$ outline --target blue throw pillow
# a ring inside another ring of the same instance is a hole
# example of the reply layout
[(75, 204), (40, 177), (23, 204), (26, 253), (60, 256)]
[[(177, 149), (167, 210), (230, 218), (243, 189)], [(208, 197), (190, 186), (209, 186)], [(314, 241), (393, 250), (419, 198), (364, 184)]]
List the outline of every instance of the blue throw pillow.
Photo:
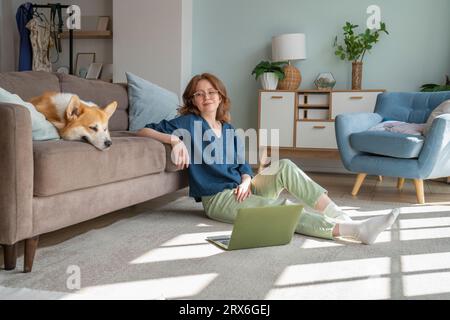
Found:
[(0, 88), (0, 102), (5, 103), (14, 104), (23, 106), (29, 110), (31, 118), (32, 126), (32, 140), (53, 140), (60, 139), (59, 135), (56, 128), (50, 122), (46, 120), (45, 116), (41, 113), (37, 111), (33, 104), (23, 101), (18, 95), (10, 93), (2, 88)]
[(131, 73), (126, 73), (128, 85), (129, 107), (129, 131), (135, 131), (144, 128), (146, 124), (153, 123), (158, 123), (163, 120), (171, 120), (177, 116), (177, 110), (179, 107), (179, 100), (176, 94), (168, 90), (158, 86)]

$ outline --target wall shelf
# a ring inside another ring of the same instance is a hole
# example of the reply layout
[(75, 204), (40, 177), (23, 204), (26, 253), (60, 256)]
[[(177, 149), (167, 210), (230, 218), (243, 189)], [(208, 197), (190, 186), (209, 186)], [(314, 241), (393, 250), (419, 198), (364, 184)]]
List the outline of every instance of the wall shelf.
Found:
[[(97, 31), (93, 30), (95, 31), (74, 31), (73, 34), (74, 39), (112, 39), (112, 33), (110, 30), (106, 31)], [(68, 39), (69, 37), (69, 33), (68, 31), (64, 31), (61, 35), (62, 40), (63, 39)]]

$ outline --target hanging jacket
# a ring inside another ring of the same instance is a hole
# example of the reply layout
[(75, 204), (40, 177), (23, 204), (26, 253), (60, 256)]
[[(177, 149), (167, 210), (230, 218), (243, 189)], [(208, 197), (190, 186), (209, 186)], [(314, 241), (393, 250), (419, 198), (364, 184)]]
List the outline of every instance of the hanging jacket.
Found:
[(32, 70), (32, 57), (33, 53), (30, 38), (30, 30), (25, 27), (33, 17), (33, 7), (32, 3), (28, 2), (20, 5), (16, 13), (16, 17), (17, 25), (20, 36), (20, 45), (19, 62), (18, 71), (27, 71)]
[(42, 21), (35, 17), (29, 21), (26, 27), (30, 30), (30, 39), (32, 46), (33, 58), (32, 65), (33, 63), (32, 70), (35, 71), (40, 71), (51, 72), (53, 68), (49, 59), (50, 53), (50, 48), (54, 46), (53, 39), (51, 36), (51, 27), (46, 21)]

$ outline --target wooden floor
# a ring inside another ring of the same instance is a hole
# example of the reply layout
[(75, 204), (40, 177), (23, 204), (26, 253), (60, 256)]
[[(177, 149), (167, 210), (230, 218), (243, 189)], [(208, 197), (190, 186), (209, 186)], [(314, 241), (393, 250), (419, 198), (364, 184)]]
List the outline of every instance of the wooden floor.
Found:
[[(406, 180), (403, 188), (400, 192), (397, 188), (397, 178), (385, 177), (380, 182), (378, 176), (367, 176), (357, 196), (353, 197), (351, 193), (357, 175), (347, 174), (325, 173), (316, 173), (308, 172), (308, 175), (314, 180), (328, 190), (330, 197), (335, 198), (349, 197), (357, 199), (373, 201), (409, 203), (413, 204), (417, 203), (415, 188), (412, 180)], [(450, 184), (447, 184), (445, 179), (439, 180), (424, 180), (425, 200), (426, 204), (450, 204)]]

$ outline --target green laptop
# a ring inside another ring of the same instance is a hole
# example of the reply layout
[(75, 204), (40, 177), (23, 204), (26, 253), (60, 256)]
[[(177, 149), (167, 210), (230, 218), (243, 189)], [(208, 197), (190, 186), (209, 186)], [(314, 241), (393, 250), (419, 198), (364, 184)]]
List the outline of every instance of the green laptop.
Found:
[(212, 236), (205, 239), (223, 249), (228, 250), (244, 249), (260, 247), (284, 245), (290, 242), (297, 226), (303, 207), (302, 205), (283, 205), (279, 206), (257, 207), (239, 209), (231, 235)]

